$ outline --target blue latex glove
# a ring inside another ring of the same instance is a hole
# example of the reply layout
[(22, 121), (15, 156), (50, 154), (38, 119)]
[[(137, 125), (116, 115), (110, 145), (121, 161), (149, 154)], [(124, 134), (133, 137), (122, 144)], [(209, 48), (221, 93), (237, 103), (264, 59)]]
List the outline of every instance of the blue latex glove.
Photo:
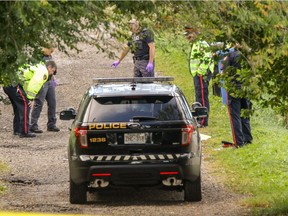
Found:
[(115, 69), (120, 63), (120, 61), (118, 59), (116, 62), (115, 60), (111, 66), (113, 66)]
[(153, 63), (151, 63), (149, 62), (146, 67), (146, 69), (148, 72), (152, 72), (154, 67)]

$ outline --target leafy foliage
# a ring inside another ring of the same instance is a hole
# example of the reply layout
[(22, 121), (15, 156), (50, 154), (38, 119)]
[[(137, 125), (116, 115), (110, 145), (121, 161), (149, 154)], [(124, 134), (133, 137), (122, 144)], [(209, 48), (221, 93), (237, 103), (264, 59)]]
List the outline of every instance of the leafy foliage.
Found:
[[(139, 1), (135, 2), (127, 1), (43, 1), (0, 1), (0, 71), (0, 84), (11, 82), (14, 78), (15, 72), (18, 66), (29, 61), (37, 61), (40, 48), (48, 45), (51, 41), (55, 42), (60, 50), (68, 53), (68, 49), (77, 49), (77, 42), (88, 42), (94, 44), (101, 51), (105, 52), (110, 56), (114, 56), (112, 49), (118, 47), (115, 38), (121, 42), (126, 42), (128, 35), (127, 21), (133, 17), (138, 18), (142, 24), (154, 29), (159, 40), (163, 40), (161, 48), (169, 53), (169, 47), (173, 46), (175, 40), (182, 36), (184, 25), (191, 25), (201, 31), (201, 37), (210, 43), (217, 42), (223, 42), (223, 50), (227, 44), (241, 44), (244, 61), (240, 79), (244, 80), (244, 89), (249, 98), (261, 102), (263, 106), (271, 106), (288, 119), (288, 90), (287, 86), (288, 72), (286, 65), (288, 58), (287, 29), (287, 22), (288, 2), (284, 1), (167, 1)], [(213, 52), (220, 47), (212, 47)]]
[(244, 59), (243, 68), (240, 72), (240, 78), (244, 83), (244, 92), (251, 99), (259, 101), (266, 107), (271, 106), (278, 110), (282, 115), (287, 117), (288, 113), (287, 98), (288, 100), (288, 72), (285, 65), (288, 59), (287, 38), (287, 19), (288, 3), (276, 1), (240, 1), (230, 2), (221, 1), (217, 2), (203, 2), (196, 4), (199, 19), (205, 22), (199, 23), (203, 36), (211, 43), (214, 41), (220, 41), (226, 44), (240, 44), (242, 48), (241, 51)]
[[(254, 113), (251, 119), (251, 125), (253, 137), (253, 144), (238, 149), (230, 148), (221, 148), (221, 141), (226, 140), (228, 141), (232, 139), (230, 120), (228, 115), (227, 106), (223, 105), (221, 98), (210, 94), (209, 97), (210, 103), (209, 128), (199, 128), (201, 134), (211, 135), (210, 139), (202, 142), (203, 153), (206, 157), (202, 158), (207, 162), (205, 166), (209, 173), (213, 175), (215, 181), (220, 182), (233, 191), (245, 194), (239, 202), (246, 206), (252, 207), (251, 215), (286, 215), (288, 203), (287, 196), (288, 186), (287, 179), (288, 175), (287, 168), (287, 141), (288, 137), (287, 130), (281, 126), (279, 120), (272, 109), (259, 107), (259, 103), (254, 103)], [(187, 61), (178, 48), (178, 40), (173, 50), (169, 53), (164, 53), (158, 50), (156, 58), (157, 66), (157, 71), (161, 71), (161, 75), (175, 76), (175, 83), (180, 86), (188, 100), (192, 103), (194, 100), (193, 82), (187, 66)], [(189, 46), (187, 40), (185, 46)]]
[[(96, 5), (86, 2), (72, 1), (74, 2), (56, 1), (49, 2), (47, 1), (33, 1), (29, 2), (23, 1), (9, 1), (5, 2), (1, 2), (0, 13), (1, 32), (0, 37), (0, 53), (1, 83), (13, 80), (16, 70), (18, 66), (28, 61), (33, 61), (38, 60), (38, 56), (41, 48), (46, 47), (52, 42), (57, 43), (60, 50), (65, 50), (66, 46), (73, 49), (76, 43), (85, 40), (85, 32), (81, 31), (84, 29), (88, 30), (98, 28), (97, 23), (99, 25), (96, 14), (104, 16), (101, 6), (105, 3), (97, 2), (100, 7), (96, 7)], [(93, 13), (84, 13), (87, 11), (93, 11)], [(93, 23), (88, 21), (93, 19)]]

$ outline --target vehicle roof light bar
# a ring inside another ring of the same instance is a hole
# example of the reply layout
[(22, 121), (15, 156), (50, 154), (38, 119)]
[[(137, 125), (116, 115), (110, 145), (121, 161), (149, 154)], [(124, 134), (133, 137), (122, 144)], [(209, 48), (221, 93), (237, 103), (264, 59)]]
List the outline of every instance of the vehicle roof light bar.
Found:
[(173, 81), (174, 79), (174, 77), (168, 77), (170, 76), (164, 77), (165, 76), (161, 77), (130, 77), (112, 78), (93, 78), (93, 82), (96, 83), (111, 83), (120, 82), (137, 83), (147, 83), (160, 82), (164, 82)]

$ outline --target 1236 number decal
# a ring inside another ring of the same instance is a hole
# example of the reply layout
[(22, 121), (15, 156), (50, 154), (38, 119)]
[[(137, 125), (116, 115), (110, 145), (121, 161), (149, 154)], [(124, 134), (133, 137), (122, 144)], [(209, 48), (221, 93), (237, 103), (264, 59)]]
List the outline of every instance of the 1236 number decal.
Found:
[(95, 138), (90, 138), (89, 141), (90, 139), (90, 143), (101, 143), (106, 142), (106, 137), (99, 137)]

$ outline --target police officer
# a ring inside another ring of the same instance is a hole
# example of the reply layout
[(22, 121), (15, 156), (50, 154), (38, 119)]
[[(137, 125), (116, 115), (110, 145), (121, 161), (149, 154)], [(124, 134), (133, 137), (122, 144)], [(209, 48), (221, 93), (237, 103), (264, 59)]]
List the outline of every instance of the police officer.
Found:
[(155, 65), (154, 63), (155, 49), (154, 36), (153, 32), (148, 29), (145, 28), (141, 29), (139, 23), (136, 19), (133, 19), (129, 21), (130, 29), (132, 32), (132, 41), (129, 41), (126, 47), (125, 47), (120, 55), (119, 60), (113, 62), (112, 66), (115, 68), (117, 67), (130, 50), (131, 50), (134, 55), (133, 57), (134, 65), (134, 77), (154, 77), (154, 69)]
[[(241, 116), (241, 109), (252, 110), (252, 104), (247, 98), (243, 97), (236, 97), (235, 94), (232, 94), (232, 90), (227, 91), (227, 100), (228, 112), (230, 119), (231, 127), (232, 131), (233, 143), (225, 142), (227, 141), (222, 141), (223, 147), (235, 146), (238, 147), (243, 147), (244, 145), (252, 143), (253, 138), (251, 133), (250, 118)], [(241, 90), (242, 84), (239, 80), (239, 76), (236, 72), (237, 69), (241, 69), (241, 63), (240, 65), (241, 58), (240, 51), (236, 50), (230, 53), (224, 60), (224, 69), (223, 73), (228, 75), (231, 79), (231, 82), (236, 89)]]
[[(35, 99), (33, 104), (33, 108), (31, 114), (31, 124), (30, 131), (36, 133), (43, 133), (43, 132), (38, 126), (38, 120), (40, 116), (43, 106), (45, 100), (47, 101), (48, 113), (47, 131), (57, 132), (61, 130), (56, 126), (56, 96), (55, 94), (56, 80), (54, 75), (56, 75), (56, 70), (54, 74), (48, 76), (48, 79), (38, 93)], [(52, 54), (55, 48), (52, 44), (50, 47), (42, 49), (43, 57), (41, 58), (45, 61), (49, 61), (53, 60), (52, 55)]]
[(32, 102), (41, 88), (43, 84), (47, 81), (49, 75), (54, 73), (56, 69), (56, 65), (54, 61), (48, 61), (46, 64), (40, 63), (36, 65), (25, 65), (21, 67), (17, 73), (18, 77), (17, 81), (9, 86), (3, 87), (4, 91), (8, 96), (11, 101), (13, 108), (14, 113), (13, 126), (14, 135), (19, 135), (20, 138), (28, 137), (33, 137), (37, 136), (29, 131), (29, 119), (30, 109), (32, 105)]
[(185, 34), (187, 39), (192, 42), (190, 53), (189, 64), (189, 70), (193, 78), (195, 91), (195, 98), (196, 102), (199, 102), (202, 106), (207, 107), (208, 113), (207, 117), (198, 119), (198, 125), (201, 127), (208, 127), (208, 118), (210, 107), (209, 100), (208, 95), (209, 97), (208, 85), (209, 87), (209, 82), (212, 76), (211, 72), (210, 67), (213, 68), (212, 59), (210, 53), (206, 50), (209, 46), (207, 42), (203, 41), (195, 41), (199, 34), (196, 30), (189, 26), (185, 26)]
[[(230, 53), (234, 52), (236, 50), (233, 47), (231, 48), (224, 50), (226, 51), (220, 50), (218, 50), (215, 54), (218, 58), (218, 63), (216, 64), (215, 65), (219, 68), (217, 69), (219, 74), (222, 74), (223, 68), (224, 70), (224, 66), (223, 62), (225, 57)], [(224, 81), (222, 80), (219, 81), (222, 83), (220, 87), (220, 95), (222, 99), (222, 103), (226, 105), (227, 105), (227, 94), (226, 89), (223, 87)]]

